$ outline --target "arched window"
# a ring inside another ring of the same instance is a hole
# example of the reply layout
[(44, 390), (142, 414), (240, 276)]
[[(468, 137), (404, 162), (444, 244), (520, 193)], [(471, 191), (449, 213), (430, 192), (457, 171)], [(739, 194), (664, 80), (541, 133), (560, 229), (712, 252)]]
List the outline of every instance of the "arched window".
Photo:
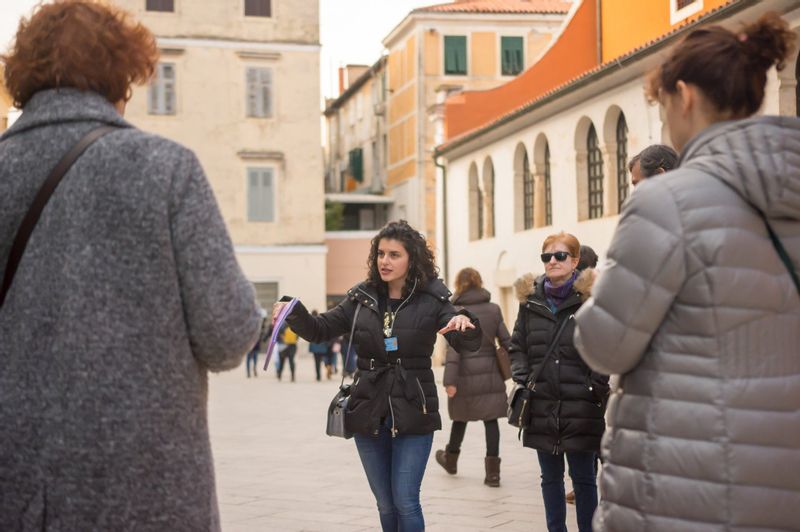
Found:
[(548, 226), (552, 225), (552, 195), (551, 182), (550, 159), (549, 143), (545, 145), (544, 166), (544, 177), (545, 199), (545, 225)]
[(484, 210), (481, 214), (485, 224), (482, 231), (481, 236), (490, 238), (495, 236), (495, 213), (494, 186), (495, 182), (493, 164), (490, 158), (487, 158), (484, 164), (483, 173), (483, 198), (485, 203)]
[(527, 153), (524, 153), (522, 162), (523, 168), (523, 195), (524, 229), (530, 229), (534, 227), (534, 179), (530, 169), (529, 159), (528, 158)]
[(470, 167), (469, 174), (469, 236), (470, 240), (476, 240), (482, 238), (483, 234), (483, 196), (479, 184), (477, 167), (474, 162)]
[(588, 184), (589, 216), (590, 220), (603, 217), (603, 162), (597, 134), (593, 124), (591, 124), (587, 135), (588, 175)]
[(618, 212), (621, 212), (622, 206), (628, 196), (629, 188), (627, 170), (627, 140), (628, 130), (624, 115), (620, 113), (617, 123), (616, 130), (616, 152), (617, 174), (618, 200)]

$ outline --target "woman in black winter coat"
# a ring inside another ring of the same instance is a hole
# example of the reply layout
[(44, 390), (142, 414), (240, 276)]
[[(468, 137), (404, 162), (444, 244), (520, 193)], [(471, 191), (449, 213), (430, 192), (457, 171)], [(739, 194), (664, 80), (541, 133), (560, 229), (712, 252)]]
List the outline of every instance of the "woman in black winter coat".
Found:
[(498, 418), (507, 417), (506, 387), (498, 363), (496, 351), (496, 340), (507, 352), (510, 348), (510, 336), (503, 319), (500, 307), (490, 301), (491, 294), (484, 288), (480, 273), (472, 268), (464, 268), (456, 274), (454, 305), (465, 308), (477, 316), (480, 321), (483, 334), (480, 350), (460, 352), (451, 347), (447, 350), (447, 359), (443, 380), (448, 397), (448, 412), (453, 421), (449, 442), (444, 450), (436, 450), (436, 461), (450, 474), (457, 474), (457, 462), (468, 421), (483, 421), (486, 435), (485, 484), (492, 487), (500, 487), (499, 431)]
[[(520, 384), (527, 384), (534, 379), (529, 421), (523, 431), (523, 445), (537, 450), (542, 479), (541, 484), (548, 530), (561, 532), (566, 529), (566, 507), (564, 481), (564, 460), (566, 456), (575, 493), (578, 527), (580, 531), (591, 531), (592, 517), (597, 505), (596, 470), (596, 456), (605, 427), (604, 411), (608, 388), (608, 377), (592, 372), (580, 357), (573, 343), (574, 315), (583, 302), (575, 287), (580, 244), (574, 236), (562, 232), (545, 238), (541, 258), (547, 273), (535, 280), (520, 308), (512, 337), (511, 357), (513, 380)], [(564, 327), (549, 355), (545, 357), (558, 331)]]
[[(432, 445), (433, 431), (441, 429), (437, 392), (431, 367), (431, 358), (437, 332), (443, 334), (450, 344), (460, 349), (475, 350), (480, 346), (481, 334), (478, 322), (468, 311), (457, 312), (449, 300), (450, 293), (438, 277), (432, 254), (423, 236), (404, 221), (389, 223), (373, 238), (368, 263), (368, 279), (349, 290), (347, 298), (330, 311), (313, 318), (299, 302), (286, 320), (298, 335), (311, 342), (325, 341), (350, 332), (354, 319), (353, 348), (357, 355), (357, 369), (345, 417), (345, 428), (355, 435), (356, 445), (371, 488), (376, 499), (383, 531), (424, 530), (424, 520), (419, 500), (420, 486)], [(282, 303), (277, 303), (272, 315), (277, 316)]]

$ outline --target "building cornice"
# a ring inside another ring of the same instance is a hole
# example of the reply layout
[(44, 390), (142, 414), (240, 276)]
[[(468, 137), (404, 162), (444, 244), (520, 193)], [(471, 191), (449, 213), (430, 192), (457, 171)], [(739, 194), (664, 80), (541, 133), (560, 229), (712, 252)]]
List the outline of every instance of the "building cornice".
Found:
[(317, 43), (312, 44), (304, 43), (278, 42), (244, 41), (223, 39), (180, 37), (157, 37), (157, 43), (160, 48), (173, 48), (177, 49), (193, 47), (198, 48), (213, 48), (239, 50), (244, 52), (248, 51), (271, 52), (275, 53), (286, 52), (319, 52), (322, 46)]

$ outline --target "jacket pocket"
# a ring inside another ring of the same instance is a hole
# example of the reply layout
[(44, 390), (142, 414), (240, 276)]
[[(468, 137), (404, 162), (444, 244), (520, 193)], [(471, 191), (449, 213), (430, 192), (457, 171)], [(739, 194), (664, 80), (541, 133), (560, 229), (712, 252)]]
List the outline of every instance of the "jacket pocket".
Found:
[(427, 402), (426, 397), (424, 393), (424, 390), (419, 379), (420, 378), (415, 378), (416, 385), (419, 392), (419, 396), (421, 401), (421, 409), (423, 414), (427, 414)]

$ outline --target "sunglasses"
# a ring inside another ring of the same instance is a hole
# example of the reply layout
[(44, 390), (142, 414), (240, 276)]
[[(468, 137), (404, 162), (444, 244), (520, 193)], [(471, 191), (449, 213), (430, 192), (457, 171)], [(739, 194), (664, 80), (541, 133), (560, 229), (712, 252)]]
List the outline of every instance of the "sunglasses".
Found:
[(572, 257), (570, 253), (563, 251), (559, 251), (552, 253), (541, 253), (541, 259), (543, 263), (549, 263), (554, 256), (558, 262), (564, 262), (568, 257)]

